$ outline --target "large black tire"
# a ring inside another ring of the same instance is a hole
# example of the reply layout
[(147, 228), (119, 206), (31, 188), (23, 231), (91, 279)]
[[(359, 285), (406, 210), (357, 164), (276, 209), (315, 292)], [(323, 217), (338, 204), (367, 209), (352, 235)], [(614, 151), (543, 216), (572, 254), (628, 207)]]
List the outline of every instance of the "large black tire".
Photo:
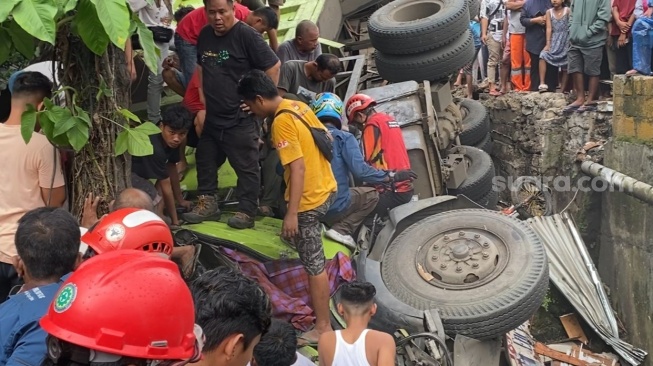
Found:
[(466, 196), (473, 201), (477, 202), (485, 196), (491, 188), (495, 174), (494, 166), (491, 157), (485, 152), (475, 147), (469, 146), (464, 146), (465, 150), (465, 159), (469, 164), (467, 170), (467, 177), (457, 189), (448, 189), (450, 195), (457, 195), (461, 194)]
[(499, 191), (493, 187), (493, 188), (488, 191), (488, 193), (478, 200), (476, 203), (490, 210), (497, 210), (497, 206), (499, 199)]
[(434, 49), (453, 42), (468, 29), (468, 13), (467, 0), (395, 0), (384, 6), (373, 13), (368, 22), (368, 28), (370, 40), (375, 49), (384, 53), (397, 55), (418, 53)]
[(468, 29), (463, 35), (453, 42), (443, 47), (437, 49), (414, 55), (405, 55), (401, 56), (386, 54), (379, 51), (375, 52), (375, 61), (377, 69), (381, 77), (391, 82), (399, 82), (413, 80), (419, 82), (426, 80), (432, 81), (437, 80), (446, 79), (452, 74), (458, 72), (460, 68), (473, 59), (475, 50), (471, 33)]
[(463, 130), (460, 135), (460, 141), (462, 145), (475, 145), (484, 139), (491, 130), (489, 118), (486, 107), (481, 102), (470, 99), (463, 99), (460, 104), (460, 108), (462, 111), (464, 116), (462, 122)]
[(472, 20), (477, 17), (481, 18), (480, 17), (480, 14), (481, 0), (469, 0), (469, 5), (468, 3), (469, 11), (469, 19)]
[(483, 140), (473, 145), (473, 146), (478, 148), (482, 150), (491, 155), (493, 150), (493, 141), (491, 137), (491, 133), (488, 133)]
[[(540, 237), (525, 223), (495, 211), (479, 209), (466, 209), (449, 211), (428, 217), (414, 224), (405, 230), (390, 243), (385, 253), (381, 267), (382, 278), (389, 292), (400, 301), (418, 310), (439, 309), (446, 333), (451, 336), (460, 334), (477, 339), (487, 339), (503, 335), (521, 324), (532, 316), (541, 305), (548, 287), (548, 266), (546, 253)], [(454, 285), (436, 278), (438, 263), (443, 259), (453, 258), (453, 249), (459, 250), (461, 244), (479, 251), (462, 251), (471, 256), (465, 258), (465, 262), (448, 261), (450, 267), (457, 266), (466, 267), (459, 272), (465, 277), (490, 267), (490, 272), (486, 272), (474, 282)], [(481, 250), (488, 255), (481, 260)], [(474, 271), (470, 263), (477, 263)], [(434, 272), (427, 272), (429, 268)]]

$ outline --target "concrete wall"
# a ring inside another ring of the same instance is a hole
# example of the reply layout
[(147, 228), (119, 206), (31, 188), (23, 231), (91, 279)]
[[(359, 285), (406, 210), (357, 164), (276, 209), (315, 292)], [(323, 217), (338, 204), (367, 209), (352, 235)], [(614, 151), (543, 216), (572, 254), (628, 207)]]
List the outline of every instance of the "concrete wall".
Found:
[[(600, 241), (599, 271), (603, 280), (610, 290), (610, 297), (614, 307), (627, 330), (626, 338), (636, 345), (650, 352), (653, 351), (653, 226), (649, 220), (653, 220), (653, 206), (640, 201), (623, 193), (607, 192), (602, 194), (602, 215)], [(653, 141), (653, 78), (640, 76), (629, 78), (618, 76), (614, 78), (614, 139), (606, 146), (604, 165), (639, 180), (653, 184), (653, 150), (650, 146)], [(653, 357), (649, 355), (645, 363), (646, 366), (653, 366)]]

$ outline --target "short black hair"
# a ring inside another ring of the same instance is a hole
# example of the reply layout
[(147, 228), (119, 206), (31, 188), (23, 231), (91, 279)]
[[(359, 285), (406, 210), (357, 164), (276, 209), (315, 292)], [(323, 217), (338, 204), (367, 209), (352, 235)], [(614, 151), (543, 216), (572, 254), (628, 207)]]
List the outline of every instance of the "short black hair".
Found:
[(300, 37), (304, 36), (309, 29), (317, 29), (319, 30), (318, 26), (312, 21), (307, 19), (299, 22), (296, 27), (295, 35), (296, 37)]
[(15, 243), (18, 254), (25, 265), (28, 272), (31, 277), (38, 280), (57, 279), (74, 270), (80, 247), (80, 228), (75, 218), (63, 208), (42, 207), (31, 210), (19, 219), (18, 226), (15, 236)]
[(278, 91), (276, 86), (270, 77), (261, 70), (254, 69), (243, 76), (238, 85), (238, 93), (242, 96), (244, 100), (251, 101), (255, 100), (258, 95), (266, 99), (272, 99), (278, 96)]
[(167, 126), (174, 131), (188, 131), (193, 124), (193, 117), (191, 113), (187, 108), (180, 104), (179, 104), (168, 107), (162, 113), (161, 117), (161, 121), (162, 125)]
[(315, 61), (317, 65), (318, 70), (322, 71), (327, 69), (331, 74), (335, 75), (341, 71), (341, 63), (339, 59), (336, 55), (325, 53), (317, 57)]
[(291, 324), (277, 319), (273, 319), (270, 327), (267, 333), (263, 336), (258, 344), (254, 349), (254, 358), (258, 366), (291, 366), (296, 360), (297, 338), (294, 330)]
[(18, 98), (25, 97), (29, 97), (37, 99), (50, 98), (52, 97), (53, 82), (46, 76), (40, 72), (24, 71), (17, 76), (13, 86), (12, 96)]
[(257, 16), (261, 18), (269, 29), (278, 29), (279, 23), (279, 19), (276, 13), (272, 8), (268, 6), (264, 6), (256, 9), (252, 13)]
[(373, 302), (376, 292), (375, 286), (368, 282), (356, 281), (343, 284), (340, 289), (339, 301), (344, 304), (356, 306), (366, 306)]
[[(209, 1), (211, 0), (203, 0), (204, 7), (205, 6), (207, 6)], [(233, 5), (234, 0), (226, 0), (227, 2), (228, 3)]]
[(202, 327), (206, 338), (203, 351), (210, 352), (216, 349), (228, 336), (235, 334), (243, 334), (246, 348), (259, 335), (266, 333), (270, 325), (271, 319), (271, 304), (268, 296), (259, 284), (248, 278), (236, 270), (226, 267), (222, 267), (206, 272), (193, 282), (191, 286), (195, 307), (195, 322)]
[(173, 16), (175, 20), (177, 23), (181, 21), (184, 17), (194, 10), (195, 10), (195, 8), (191, 6), (182, 6), (176, 11), (175, 11)]

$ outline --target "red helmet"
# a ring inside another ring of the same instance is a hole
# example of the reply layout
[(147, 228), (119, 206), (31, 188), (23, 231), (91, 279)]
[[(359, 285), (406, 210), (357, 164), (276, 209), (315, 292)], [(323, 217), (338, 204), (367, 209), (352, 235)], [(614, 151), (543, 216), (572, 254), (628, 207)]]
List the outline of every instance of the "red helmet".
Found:
[(153, 212), (147, 210), (131, 208), (123, 208), (110, 213), (103, 218), (81, 238), (82, 244), (86, 244), (99, 254), (120, 249), (133, 249), (163, 253), (170, 257), (174, 244), (172, 234), (169, 228), (163, 220)]
[(194, 306), (190, 291), (180, 274), (177, 265), (171, 261), (150, 253), (133, 250), (120, 250), (93, 257), (86, 261), (65, 281), (50, 305), (47, 313), (40, 321), (41, 327), (50, 335), (60, 340), (88, 349), (109, 354), (153, 360), (184, 360), (197, 357), (201, 352), (201, 340), (196, 340)]
[(363, 94), (356, 94), (349, 98), (346, 104), (346, 112), (348, 120), (352, 121), (355, 113), (366, 109), (371, 106), (375, 106), (376, 102), (373, 98), (367, 95)]

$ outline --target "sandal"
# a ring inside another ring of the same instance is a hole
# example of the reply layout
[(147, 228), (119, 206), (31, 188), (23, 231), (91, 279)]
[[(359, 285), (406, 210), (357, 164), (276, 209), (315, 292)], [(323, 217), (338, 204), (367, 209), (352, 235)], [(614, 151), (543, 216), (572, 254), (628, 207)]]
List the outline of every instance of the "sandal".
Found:
[(596, 111), (597, 109), (597, 105), (595, 104), (586, 104), (576, 109), (576, 113), (580, 113), (592, 111)]
[(580, 108), (582, 106), (578, 105), (575, 105), (571, 104), (567, 106), (563, 109), (564, 114), (565, 113), (569, 113), (574, 112)]
[(503, 94), (502, 92), (495, 90), (493, 90), (489, 92), (489, 95), (494, 96), (502, 96)]
[(548, 85), (546, 84), (540, 84), (538, 88), (538, 91), (541, 93), (547, 92), (548, 90)]

